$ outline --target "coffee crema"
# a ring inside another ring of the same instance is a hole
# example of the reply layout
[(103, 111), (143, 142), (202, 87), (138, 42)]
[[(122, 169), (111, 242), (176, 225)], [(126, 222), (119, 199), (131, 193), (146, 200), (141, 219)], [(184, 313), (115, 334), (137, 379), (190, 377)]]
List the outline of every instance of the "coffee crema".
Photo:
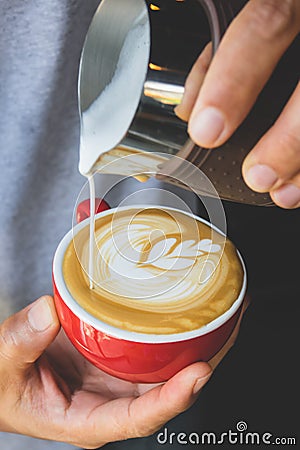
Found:
[(96, 318), (118, 328), (140, 333), (155, 334), (171, 334), (189, 331), (202, 327), (226, 312), (238, 297), (242, 287), (244, 274), (240, 259), (233, 244), (219, 233), (204, 223), (182, 212), (166, 208), (130, 207), (130, 209), (117, 209), (108, 214), (97, 217), (95, 227), (94, 276), (93, 284), (94, 290), (89, 288), (88, 268), (89, 262), (89, 229), (88, 225), (77, 233), (66, 251), (63, 264), (63, 275), (69, 292), (81, 307)]

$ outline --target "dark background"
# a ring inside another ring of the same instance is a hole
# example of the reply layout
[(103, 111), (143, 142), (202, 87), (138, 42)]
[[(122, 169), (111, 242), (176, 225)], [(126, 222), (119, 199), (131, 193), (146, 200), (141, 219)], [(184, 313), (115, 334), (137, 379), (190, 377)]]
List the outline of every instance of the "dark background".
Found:
[[(252, 301), (244, 317), (237, 342), (219, 366), (193, 407), (166, 425), (169, 433), (213, 432), (220, 435), (230, 429), (236, 432), (236, 425), (240, 420), (247, 423), (249, 432), (270, 433), (275, 437), (297, 437), (299, 447), (299, 372), (298, 355), (300, 307), (300, 272), (299, 268), (300, 240), (300, 210), (289, 211), (274, 207), (260, 207), (224, 202), (229, 236), (243, 255), (247, 267), (249, 282), (248, 292)], [(185, 61), (186, 70), (199, 54), (199, 41), (206, 45), (209, 34), (208, 24), (199, 21), (201, 13), (196, 2), (178, 4), (171, 0), (155, 2), (161, 7), (161, 19), (164, 25), (152, 21), (152, 27), (157, 26), (156, 33), (157, 39), (152, 41), (152, 56), (159, 55), (161, 59), (156, 62), (170, 68), (177, 61), (181, 68)], [(284, 104), (298, 81), (300, 66), (300, 60), (297, 55), (288, 59), (284, 56), (273, 78), (282, 72), (288, 72), (291, 83), (286, 87), (279, 76), (278, 89), (274, 93), (271, 103), (262, 96), (260, 105), (272, 110), (276, 102)], [(195, 448), (195, 445), (157, 444), (157, 433), (152, 437), (107, 445), (106, 449), (156, 449)], [(185, 9), (188, 5), (196, 8), (192, 15), (189, 10), (185, 18)], [(181, 15), (172, 14), (171, 8), (181, 8)], [(267, 128), (273, 123), (274, 118), (266, 114), (266, 118), (271, 120)], [(179, 30), (184, 32), (183, 38), (177, 39)], [(222, 448), (232, 448), (232, 444), (223, 444)], [(290, 89), (288, 93), (280, 94), (286, 88)], [(299, 36), (294, 45), (299, 45)], [(196, 30), (200, 35), (195, 39)], [(234, 2), (241, 5), (246, 2)], [(277, 107), (276, 114), (280, 112)]]
[[(245, 260), (248, 271), (249, 283), (248, 291), (252, 301), (244, 317), (237, 342), (216, 370), (211, 379), (192, 408), (167, 424), (168, 432), (202, 433), (210, 431), (219, 434), (231, 430), (236, 431), (236, 425), (240, 420), (247, 423), (249, 432), (270, 433), (275, 437), (296, 437), (299, 445), (299, 366), (298, 361), (299, 349), (300, 287), (299, 257), (300, 251), (299, 239), (300, 221), (299, 210), (289, 211), (274, 207), (266, 208), (224, 202), (229, 236), (240, 250)], [(106, 449), (154, 449), (195, 448), (197, 445), (159, 445), (156, 440), (157, 433), (152, 437), (107, 445)], [(221, 448), (233, 448), (227, 442)], [(201, 445), (202, 449), (213, 445)]]

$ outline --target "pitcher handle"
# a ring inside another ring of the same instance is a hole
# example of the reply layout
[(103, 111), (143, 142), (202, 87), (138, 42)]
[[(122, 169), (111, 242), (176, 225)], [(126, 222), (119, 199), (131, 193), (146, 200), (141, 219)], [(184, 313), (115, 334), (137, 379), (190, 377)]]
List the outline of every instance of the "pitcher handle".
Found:
[(222, 38), (229, 25), (232, 20), (236, 15), (240, 9), (244, 6), (245, 2), (244, 0), (198, 0), (202, 6), (206, 13), (210, 27), (211, 34), (212, 38), (213, 50), (213, 54), (215, 54)]

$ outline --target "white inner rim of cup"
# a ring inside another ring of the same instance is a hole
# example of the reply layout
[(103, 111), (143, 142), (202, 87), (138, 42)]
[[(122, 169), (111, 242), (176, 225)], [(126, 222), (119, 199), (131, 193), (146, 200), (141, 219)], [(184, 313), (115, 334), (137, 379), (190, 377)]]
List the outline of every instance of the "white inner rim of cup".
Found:
[[(64, 281), (62, 269), (64, 256), (67, 249), (74, 236), (82, 229), (89, 225), (89, 218), (87, 218), (72, 229), (66, 234), (58, 246), (53, 259), (53, 275), (57, 290), (64, 302), (69, 308), (79, 319), (100, 331), (110, 336), (129, 341), (145, 343), (166, 343), (182, 341), (195, 338), (209, 333), (217, 329), (231, 318), (241, 305), (246, 292), (247, 282), (246, 268), (243, 260), (238, 250), (237, 252), (244, 272), (242, 287), (239, 295), (233, 304), (227, 311), (217, 318), (209, 323), (197, 329), (187, 332), (171, 334), (151, 334), (141, 333), (120, 329), (106, 323), (94, 317), (82, 308), (71, 295)], [(193, 214), (170, 207), (162, 207), (158, 205), (151, 205), (151, 209), (155, 208), (170, 211), (177, 211), (205, 224), (224, 236), (224, 233), (207, 221)], [(100, 213), (96, 215), (96, 219), (101, 216), (106, 216), (112, 214), (117, 210), (119, 211), (144, 207), (146, 210), (145, 205), (133, 205), (129, 207), (113, 208)]]

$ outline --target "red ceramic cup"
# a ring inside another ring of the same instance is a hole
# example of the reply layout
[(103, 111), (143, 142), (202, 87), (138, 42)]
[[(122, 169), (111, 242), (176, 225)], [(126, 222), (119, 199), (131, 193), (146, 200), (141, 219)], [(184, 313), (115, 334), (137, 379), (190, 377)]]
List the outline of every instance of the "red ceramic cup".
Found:
[[(166, 335), (154, 335), (132, 332), (116, 328), (101, 321), (84, 310), (69, 293), (63, 278), (62, 267), (65, 252), (74, 235), (84, 227), (88, 225), (88, 218), (79, 224), (62, 239), (55, 253), (53, 264), (53, 276), (54, 296), (56, 307), (60, 321), (65, 332), (78, 351), (88, 360), (102, 370), (116, 377), (133, 382), (152, 383), (165, 381), (185, 367), (197, 361), (207, 361), (215, 355), (223, 346), (231, 334), (238, 320), (241, 310), (246, 291), (246, 272), (244, 263), (239, 253), (239, 255), (244, 271), (244, 277), (240, 294), (230, 309), (213, 321), (199, 329), (188, 332)], [(190, 216), (209, 225), (206, 221), (192, 215)], [(103, 215), (110, 214), (112, 210), (99, 213)]]

